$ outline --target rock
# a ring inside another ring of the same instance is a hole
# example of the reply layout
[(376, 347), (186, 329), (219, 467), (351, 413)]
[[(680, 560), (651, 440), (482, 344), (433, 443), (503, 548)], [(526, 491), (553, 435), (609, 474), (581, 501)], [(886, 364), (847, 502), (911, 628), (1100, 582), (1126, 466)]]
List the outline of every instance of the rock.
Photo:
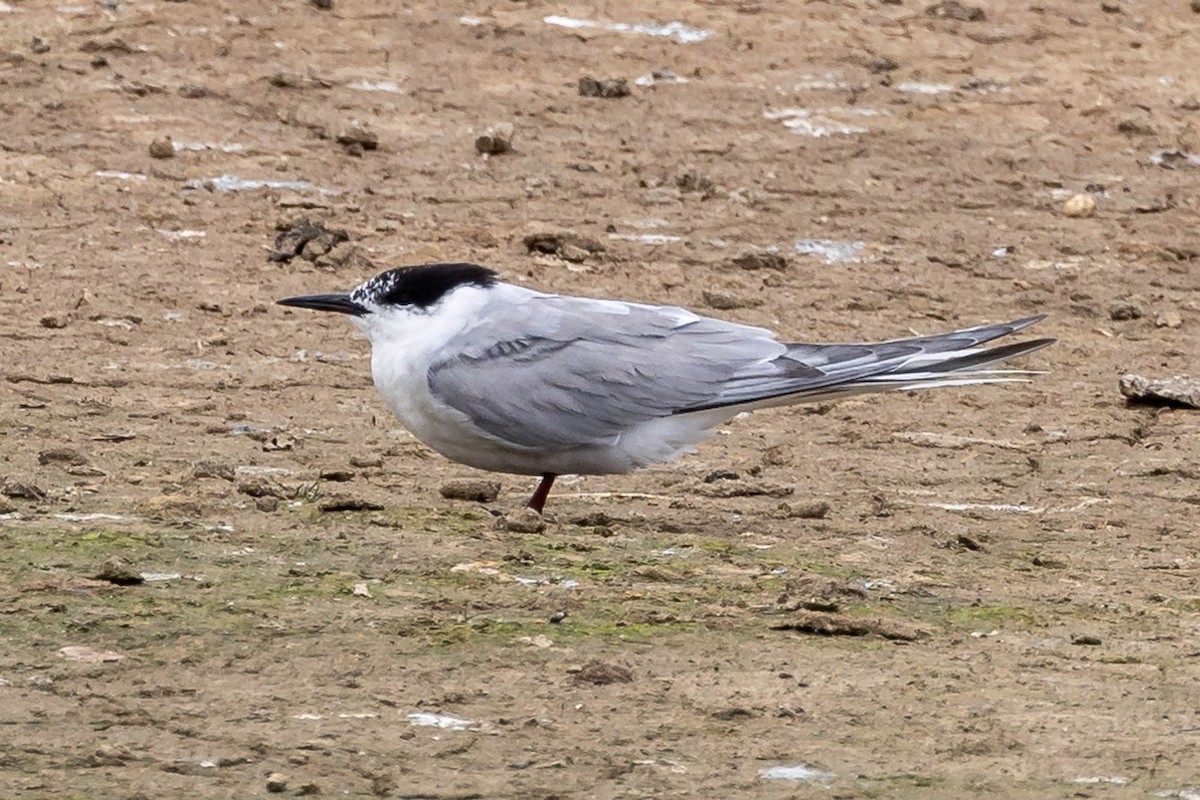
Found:
[(281, 773), (275, 772), (269, 775), (266, 782), (266, 788), (269, 793), (281, 793), (287, 790), (288, 778)]
[(607, 685), (615, 683), (631, 683), (634, 679), (633, 671), (623, 665), (597, 660), (592, 660), (587, 663), (574, 674), (574, 681), (581, 683), (587, 683), (595, 685)]
[(966, 22), (978, 22), (987, 20), (983, 8), (965, 5), (957, 0), (944, 0), (928, 6), (925, 10), (926, 15), (934, 17)]
[(1096, 201), (1091, 195), (1085, 194), (1076, 194), (1067, 200), (1062, 207), (1062, 211), (1065, 216), (1073, 218), (1084, 218), (1092, 216), (1095, 212), (1096, 208)]
[(167, 159), (175, 157), (176, 153), (174, 145), (170, 136), (163, 136), (153, 140), (150, 144), (148, 150), (150, 157), (158, 159)]
[(255, 506), (258, 511), (266, 513), (272, 513), (278, 510), (280, 503), (279, 498), (268, 496), (256, 498)]
[(0, 494), (0, 514), (8, 514), (16, 512), (16, 507), (8, 497)]
[(452, 480), (442, 485), (439, 490), (442, 497), (447, 499), (473, 502), (488, 503), (495, 501), (500, 493), (500, 482), (476, 479), (468, 479), (466, 480)]
[(512, 141), (514, 134), (514, 127), (511, 123), (505, 122), (488, 127), (483, 134), (475, 139), (475, 149), (479, 154), (494, 155), (512, 152)]
[(57, 447), (41, 451), (38, 455), (38, 463), (44, 465), (82, 466), (88, 463), (88, 457), (79, 450), (68, 447)]
[(1116, 321), (1126, 321), (1140, 319), (1143, 315), (1143, 310), (1137, 305), (1131, 301), (1127, 300), (1116, 300), (1109, 304), (1108, 312), (1111, 320)]
[(559, 231), (541, 231), (528, 234), (522, 240), (528, 252), (555, 255), (568, 260), (584, 258), (603, 252), (606, 247), (595, 238), (568, 230)]
[(1171, 328), (1169, 329), (1179, 328), (1182, 324), (1182, 318), (1178, 311), (1171, 309), (1161, 311), (1156, 314), (1155, 326), (1161, 328)]
[(129, 566), (126, 562), (119, 558), (114, 557), (107, 560), (93, 577), (97, 580), (108, 582), (116, 585), (125, 586), (139, 585), (144, 583), (144, 579), (140, 573)]
[(332, 10), (333, 6), (333, 0), (309, 0), (310, 4), (314, 7), (320, 10)]
[(364, 468), (382, 468), (383, 464), (383, 458), (377, 455), (359, 456), (355, 455), (350, 457), (349, 462), (352, 467), (363, 469)]
[(702, 295), (702, 300), (708, 307), (719, 310), (732, 310), (742, 308), (756, 307), (762, 304), (763, 300), (756, 298), (745, 298), (734, 293), (718, 290), (703, 290)]
[(68, 326), (71, 317), (68, 314), (48, 314), (41, 317), (38, 323), (43, 327), (49, 329), (62, 329)]
[(1077, 634), (1071, 636), (1071, 643), (1075, 645), (1086, 646), (1097, 646), (1102, 644), (1102, 638), (1088, 634)]
[(740, 480), (738, 473), (724, 469), (719, 469), (711, 472), (703, 478), (703, 483), (710, 484), (722, 480)]
[(334, 482), (349, 482), (353, 480), (356, 474), (353, 471), (342, 469), (328, 469), (320, 472), (319, 479)]
[(366, 151), (372, 151), (378, 149), (378, 136), (364, 123), (354, 120), (342, 128), (335, 138), (336, 142), (346, 147), (357, 145)]
[(1176, 407), (1200, 409), (1200, 380), (1186, 376), (1176, 376), (1170, 379), (1153, 381), (1142, 376), (1130, 373), (1121, 377), (1119, 383), (1120, 393), (1131, 402)]
[(36, 35), (31, 38), (30, 45), (31, 52), (35, 54), (43, 54), (48, 52), (51, 50), (51, 46), (41, 37)]
[(752, 271), (763, 269), (782, 271), (788, 267), (788, 260), (782, 254), (765, 251), (750, 251), (738, 256), (733, 259), (732, 263), (743, 270)]
[(579, 80), (578, 89), (580, 95), (585, 97), (618, 98), (629, 96), (631, 91), (626, 78), (597, 79), (590, 77), (584, 77)]
[(503, 528), (509, 532), (530, 534), (541, 533), (545, 528), (546, 524), (542, 515), (530, 508), (523, 508), (518, 511), (508, 514), (502, 521)]

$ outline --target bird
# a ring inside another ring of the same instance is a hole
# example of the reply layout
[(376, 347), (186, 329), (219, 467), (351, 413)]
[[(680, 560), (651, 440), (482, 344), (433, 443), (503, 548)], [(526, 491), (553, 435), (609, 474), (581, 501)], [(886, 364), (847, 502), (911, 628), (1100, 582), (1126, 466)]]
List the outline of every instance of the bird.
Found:
[(986, 368), (1054, 343), (1047, 337), (981, 347), (1043, 320), (1045, 314), (931, 335), (869, 343), (788, 343), (766, 329), (702, 316), (680, 307), (553, 294), (502, 281), (497, 271), (471, 263), (434, 263), (388, 269), (346, 293), (295, 296), (276, 301), (279, 305), (344, 314), (370, 339), (372, 380), (391, 411), (416, 438), (449, 459), (478, 469), (542, 478), (526, 506), (541, 514), (556, 476), (620, 474), (692, 453), (717, 427), (745, 411), (832, 400), (865, 393), (1025, 380), (1036, 371)]

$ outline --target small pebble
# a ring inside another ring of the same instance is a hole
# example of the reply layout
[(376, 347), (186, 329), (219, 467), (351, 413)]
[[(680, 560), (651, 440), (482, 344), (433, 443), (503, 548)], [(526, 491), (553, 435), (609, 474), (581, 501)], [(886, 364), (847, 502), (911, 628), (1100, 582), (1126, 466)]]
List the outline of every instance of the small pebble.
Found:
[(1065, 202), (1062, 209), (1063, 213), (1068, 217), (1075, 218), (1084, 218), (1092, 216), (1095, 212), (1096, 208), (1096, 201), (1091, 195), (1083, 194), (1076, 194)]
[(1083, 634), (1072, 635), (1071, 640), (1072, 644), (1084, 646), (1097, 646), (1103, 643), (1102, 642), (1101, 638), (1093, 635)]
[(266, 784), (267, 791), (271, 793), (281, 793), (285, 791), (287, 787), (287, 777), (280, 773), (276, 772), (270, 774), (267, 779)]
[(170, 136), (162, 136), (152, 141), (148, 148), (150, 156), (157, 159), (166, 159), (175, 157), (176, 153), (173, 142)]
[(67, 327), (70, 320), (68, 315), (64, 314), (49, 314), (41, 317), (39, 323), (42, 327), (50, 329), (61, 329)]
[(357, 468), (380, 468), (384, 465), (382, 457), (375, 455), (367, 456), (352, 456), (349, 460), (351, 466)]

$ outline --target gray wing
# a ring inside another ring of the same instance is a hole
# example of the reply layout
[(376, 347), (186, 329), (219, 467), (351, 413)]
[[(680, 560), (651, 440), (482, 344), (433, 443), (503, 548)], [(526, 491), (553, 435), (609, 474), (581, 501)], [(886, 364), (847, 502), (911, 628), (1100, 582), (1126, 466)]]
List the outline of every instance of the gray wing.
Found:
[(989, 348), (978, 346), (1038, 322), (1041, 316), (929, 336), (875, 343), (829, 344), (780, 344), (768, 330), (701, 317), (683, 309), (540, 295), (504, 307), (448, 345), (459, 354), (430, 368), (428, 382), (435, 397), (470, 417), (482, 431), (505, 442), (532, 449), (609, 444), (634, 425), (659, 417), (724, 408), (822, 400), (866, 392), (1012, 380), (1017, 373), (988, 371), (979, 368), (1038, 349), (1054, 341), (1042, 339)]
[(683, 309), (543, 295), (537, 295), (502, 308), (449, 344), (459, 355), (431, 367), (427, 380), (436, 398), (470, 417), (481, 430), (508, 443), (531, 448), (564, 447), (613, 443), (621, 433), (642, 422), (714, 402), (738, 376), (777, 372), (771, 363), (788, 351), (767, 330), (701, 317)]

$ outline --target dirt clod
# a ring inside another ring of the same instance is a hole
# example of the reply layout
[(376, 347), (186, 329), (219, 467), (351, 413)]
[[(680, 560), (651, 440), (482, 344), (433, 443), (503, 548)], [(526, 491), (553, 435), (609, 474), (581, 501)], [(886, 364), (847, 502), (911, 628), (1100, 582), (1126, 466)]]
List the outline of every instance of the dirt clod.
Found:
[(76, 448), (66, 447), (55, 447), (38, 452), (38, 463), (42, 465), (79, 466), (87, 464), (89, 459), (86, 454)]
[(528, 252), (555, 255), (570, 261), (578, 260), (604, 252), (606, 247), (594, 237), (568, 230), (540, 231), (528, 234), (522, 238)]
[(514, 133), (514, 126), (510, 123), (504, 122), (488, 127), (475, 141), (475, 149), (479, 154), (494, 155), (511, 152)]
[(759, 298), (746, 296), (729, 291), (713, 289), (714, 290), (703, 290), (701, 296), (703, 303), (710, 308), (718, 310), (731, 310), (761, 306), (763, 301)]
[(788, 622), (773, 627), (774, 630), (791, 631), (826, 636), (847, 636), (854, 637), (870, 635), (876, 635), (886, 639), (904, 641), (914, 641), (929, 635), (924, 631), (907, 623), (885, 618), (852, 617), (843, 614), (797, 611)]
[(574, 680), (579, 683), (585, 683), (600, 686), (618, 683), (631, 683), (635, 679), (632, 670), (625, 666), (615, 663), (598, 660), (592, 660), (583, 665), (574, 675)]
[(223, 462), (208, 460), (202, 460), (193, 464), (191, 477), (199, 479), (218, 479), (233, 482), (235, 478), (235, 469), (233, 465)]
[(621, 98), (631, 95), (631, 90), (626, 79), (622, 78), (597, 79), (589, 76), (580, 79), (578, 85), (578, 91), (581, 96), (587, 97), (612, 98)]
[(546, 522), (542, 515), (530, 508), (524, 508), (511, 512), (502, 520), (502, 526), (504, 530), (516, 533), (530, 534), (539, 533), (545, 530)]
[(786, 502), (780, 503), (779, 510), (784, 518), (801, 519), (825, 519), (831, 511), (831, 506), (828, 502), (821, 500)]
[(1139, 319), (1143, 317), (1144, 313), (1143, 309), (1132, 300), (1114, 300), (1108, 307), (1109, 318), (1114, 321), (1127, 321)]
[(330, 229), (320, 222), (312, 223), (307, 217), (281, 227), (275, 239), (274, 248), (269, 257), (269, 261), (277, 263), (289, 263), (293, 258), (300, 257), (308, 261), (313, 262), (328, 254), (338, 245), (349, 240), (348, 232), (341, 229)]
[(500, 482), (477, 479), (462, 479), (445, 482), (439, 489), (442, 498), (472, 502), (487, 503), (495, 501), (500, 493)]
[(982, 8), (974, 6), (969, 6), (955, 0), (942, 0), (927, 7), (924, 12), (929, 16), (966, 22), (978, 22), (986, 20), (986, 14)]
[(335, 138), (336, 142), (346, 148), (357, 147), (364, 151), (373, 151), (377, 149), (379, 144), (378, 136), (370, 129), (369, 125), (354, 119), (340, 130)]
[(734, 258), (731, 262), (738, 268), (749, 271), (755, 271), (765, 269), (779, 271), (787, 270), (789, 263), (786, 257), (777, 252), (761, 251), (756, 250), (744, 253)]
[(122, 586), (129, 586), (142, 584), (144, 580), (141, 574), (130, 566), (122, 559), (114, 557), (105, 561), (99, 571), (94, 575), (94, 579)]
[(44, 501), (47, 496), (45, 491), (31, 483), (15, 479), (5, 477), (0, 479), (0, 493), (10, 498), (37, 501)]
[(320, 500), (318, 504), (319, 510), (326, 513), (372, 511), (383, 510), (384, 506), (376, 502), (357, 496), (346, 494), (335, 494)]
[(163, 136), (153, 140), (148, 147), (149, 154), (152, 158), (161, 159), (175, 158), (176, 152), (171, 136)]

